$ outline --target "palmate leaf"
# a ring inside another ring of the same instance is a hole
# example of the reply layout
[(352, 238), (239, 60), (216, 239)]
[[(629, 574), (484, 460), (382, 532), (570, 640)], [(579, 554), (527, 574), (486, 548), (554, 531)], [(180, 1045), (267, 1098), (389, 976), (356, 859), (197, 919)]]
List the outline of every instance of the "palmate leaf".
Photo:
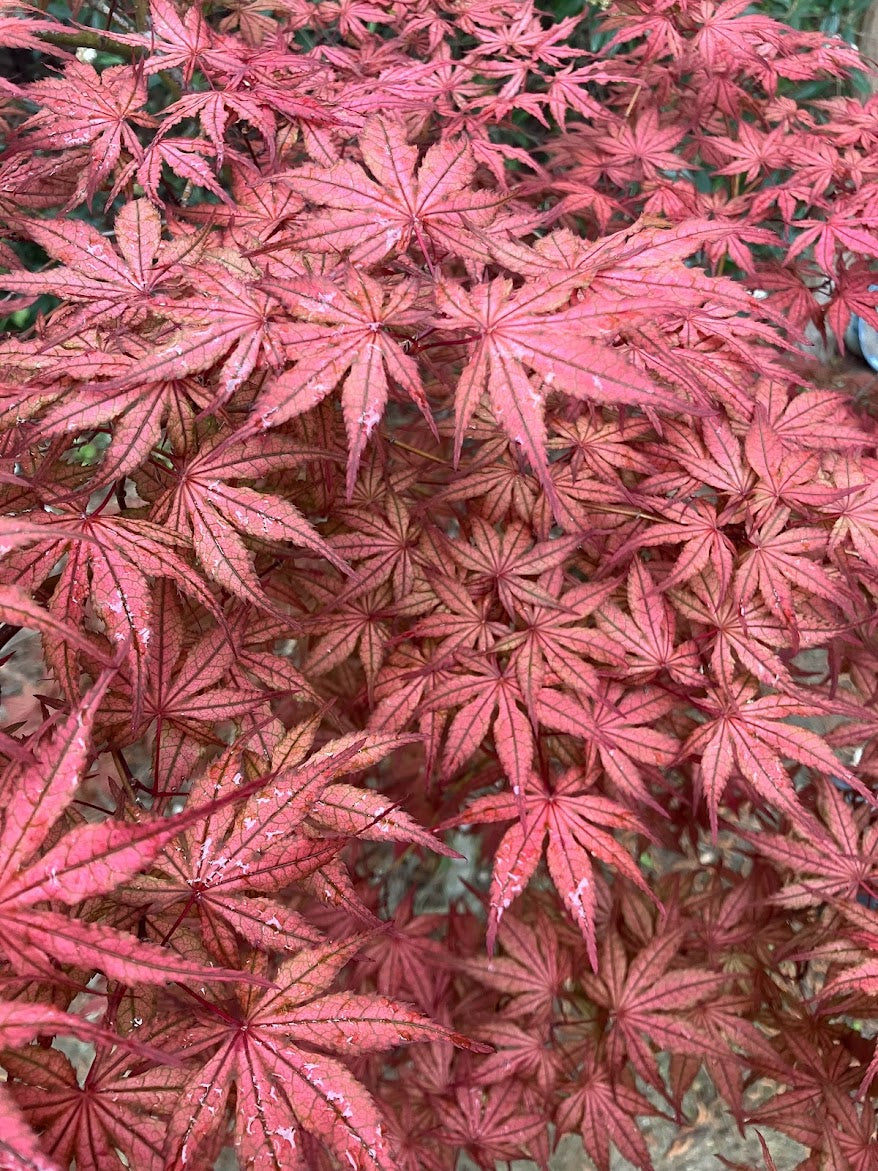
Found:
[[(137, 1153), (145, 1171), (158, 1171), (155, 1139), (161, 1125), (151, 1121), (138, 1098), (146, 1086), (171, 1088), (184, 1077), (179, 1064), (167, 1064), (171, 1059), (150, 1046), (43, 1003), (0, 1001), (0, 1059), (9, 1083), (0, 1088), (0, 1163), (6, 1171), (63, 1171), (70, 1166), (71, 1148), (75, 1148), (82, 1165), (98, 1166), (118, 1148)], [(71, 1036), (87, 1044), (95, 1045), (103, 1055), (95, 1060), (107, 1073), (107, 1085), (90, 1076), (87, 1090), (79, 1085), (74, 1067), (60, 1051), (27, 1044), (37, 1036)], [(132, 1055), (165, 1065), (144, 1076), (112, 1080), (112, 1076), (130, 1068)], [(106, 1090), (106, 1097), (98, 1104), (92, 1094)], [(31, 1127), (42, 1132), (38, 1140)], [(109, 1147), (103, 1142), (105, 1136), (112, 1140)]]
[(183, 237), (170, 245), (162, 241), (162, 224), (158, 211), (145, 199), (126, 203), (117, 215), (115, 225), (118, 251), (90, 224), (78, 221), (61, 225), (45, 220), (27, 222), (27, 234), (62, 265), (37, 273), (13, 273), (0, 278), (0, 286), (10, 290), (35, 295), (49, 293), (82, 306), (64, 321), (68, 330), (72, 324), (78, 330), (129, 310), (148, 310), (151, 295), (178, 275), (181, 258), (194, 259), (199, 245)]
[(52, 978), (55, 974), (52, 958), (60, 963), (99, 970), (126, 983), (165, 983), (170, 980), (237, 980), (240, 975), (187, 961), (171, 951), (99, 923), (87, 922), (43, 907), (47, 903), (75, 906), (93, 896), (110, 892), (122, 881), (148, 866), (164, 844), (191, 820), (203, 817), (203, 810), (191, 811), (175, 820), (151, 820), (132, 824), (113, 820), (84, 824), (70, 831), (40, 856), (36, 853), (72, 800), (90, 755), (89, 741), (94, 719), (112, 676), (108, 671), (47, 742), (41, 741), (34, 749), (35, 763), (10, 767), (4, 782), (6, 801), (0, 837), (0, 947), (12, 969), (25, 975)]
[(441, 1136), (444, 1142), (456, 1150), (462, 1150), (479, 1160), (482, 1166), (495, 1166), (498, 1161), (506, 1162), (535, 1152), (536, 1145), (544, 1134), (545, 1124), (539, 1110), (538, 1099), (529, 1101), (524, 1086), (513, 1082), (508, 1086), (481, 1087), (469, 1086), (457, 1088), (452, 1099), (442, 1101), (438, 1111), (441, 1121)]
[(374, 179), (357, 163), (341, 161), (328, 168), (306, 167), (284, 176), (294, 191), (328, 210), (308, 217), (293, 238), (296, 246), (308, 251), (349, 252), (351, 261), (358, 265), (374, 265), (389, 253), (403, 252), (416, 243), (428, 263), (444, 253), (466, 254), (466, 246), (473, 229), (489, 225), (505, 195), (472, 188), (478, 163), (466, 139), (440, 141), (429, 149), (418, 164), (418, 149), (406, 141), (405, 124), (376, 116), (367, 122), (359, 141), (363, 159)]
[[(580, 769), (570, 769), (549, 788), (533, 774), (524, 794), (524, 818), (505, 832), (494, 856), (487, 938), (489, 952), (493, 949), (502, 916), (528, 884), (542, 856), (545, 839), (548, 833), (547, 860), (549, 872), (562, 901), (584, 936), (592, 968), (597, 969), (595, 916), (597, 907), (596, 880), (592, 858), (596, 858), (619, 871), (649, 894), (649, 889), (630, 854), (607, 830), (622, 829), (649, 835), (648, 829), (635, 814), (607, 798), (590, 792), (597, 778), (583, 774)], [(444, 824), (453, 825), (510, 820), (517, 816), (520, 804), (511, 794), (498, 794), (479, 798), (466, 809)]]
[(537, 1026), (552, 1019), (554, 1001), (561, 995), (571, 975), (570, 952), (561, 943), (548, 918), (541, 915), (532, 926), (510, 913), (504, 917), (498, 931), (498, 940), (504, 953), (498, 957), (477, 956), (460, 959), (454, 966), (488, 988), (493, 989), (510, 998), (504, 1010), (507, 1016), (532, 1022)]
[[(437, 289), (441, 329), (471, 338), (472, 349), (458, 383), (455, 400), (455, 460), (459, 459), (463, 438), (484, 393), (488, 393), (495, 416), (512, 443), (519, 446), (548, 493), (555, 496), (545, 456), (547, 437), (544, 416), (544, 396), (555, 389), (581, 400), (675, 412), (693, 408), (655, 383), (604, 340), (615, 332), (612, 323), (614, 306), (602, 306), (600, 300), (568, 307), (576, 279), (565, 276), (553, 282), (532, 283), (515, 292), (510, 279), (501, 277), (470, 290), (446, 280)], [(536, 376), (536, 382), (528, 376), (528, 369)]]
[(423, 711), (435, 711), (461, 705), (449, 727), (442, 764), (443, 775), (450, 777), (474, 754), (492, 727), (496, 750), (502, 767), (509, 780), (514, 799), (521, 803), (533, 762), (533, 734), (529, 721), (522, 708), (523, 700), (510, 666), (502, 667), (495, 658), (484, 660), (474, 659), (472, 673), (452, 675), (432, 688), (429, 699), (422, 706)]
[(719, 804), (727, 785), (734, 775), (739, 775), (761, 798), (784, 812), (808, 837), (820, 841), (826, 837), (825, 832), (798, 798), (785, 760), (790, 759), (828, 777), (838, 777), (874, 807), (876, 798), (858, 777), (838, 759), (823, 739), (810, 729), (787, 722), (791, 719), (824, 714), (822, 708), (810, 705), (797, 698), (778, 696), (758, 696), (754, 685), (739, 680), (732, 688), (714, 694), (698, 704), (710, 717), (687, 740), (682, 751), (701, 753), (700, 782), (707, 803), (713, 835), (717, 833)]
[(806, 838), (799, 834), (750, 833), (739, 831), (742, 838), (788, 873), (788, 881), (771, 899), (778, 905), (793, 907), (822, 902), (824, 898), (853, 899), (859, 896), (871, 897), (878, 869), (876, 850), (878, 843), (878, 826), (871, 820), (866, 805), (854, 810), (833, 782), (820, 788), (819, 809), (828, 831), (817, 838)]
[(80, 1085), (76, 1070), (67, 1056), (57, 1050), (31, 1046), (25, 1050), (1, 1052), (0, 1061), (10, 1078), (9, 1093), (33, 1129), (40, 1133), (39, 1147), (52, 1155), (60, 1166), (67, 1168), (75, 1158), (78, 1166), (113, 1167), (118, 1159), (117, 1151), (122, 1151), (132, 1165), (147, 1171), (161, 1171), (165, 1124), (162, 1118), (181, 1091), (187, 1075), (183, 1068), (168, 1065), (132, 1075), (130, 1055), (122, 1048), (113, 1053), (102, 1047), (88, 1070), (86, 1087)]
[(633, 1120), (635, 1115), (649, 1115), (653, 1109), (648, 1099), (624, 1082), (615, 1080), (604, 1062), (599, 1062), (590, 1056), (585, 1062), (577, 1083), (565, 1097), (559, 1111), (559, 1125), (566, 1131), (578, 1125), (586, 1151), (599, 1171), (610, 1171), (610, 1145), (611, 1141), (626, 1159), (641, 1171), (654, 1171), (645, 1139), (640, 1128)]
[[(262, 951), (293, 950), (320, 941), (320, 933), (276, 897), (277, 893), (327, 864), (345, 844), (345, 837), (308, 835), (302, 831), (303, 822), (332, 778), (342, 770), (345, 762), (357, 755), (360, 745), (356, 742), (318, 759), (296, 763), (271, 775), (263, 789), (235, 810), (227, 806), (170, 842), (156, 861), (151, 874), (132, 879), (119, 894), (122, 899), (135, 905), (149, 904), (162, 923), (174, 924), (182, 913), (195, 912), (201, 921), (205, 938), (213, 942), (214, 950), (233, 955), (235, 934)], [(240, 753), (233, 751), (225, 754), (196, 782), (189, 799), (210, 805), (240, 788), (242, 781)]]
[[(134, 907), (148, 904), (156, 920), (173, 926), (183, 914), (196, 914), (214, 955), (234, 963), (238, 936), (261, 952), (292, 951), (322, 941), (321, 933), (283, 902), (280, 892), (327, 869), (351, 837), (375, 841), (413, 842), (450, 857), (460, 856), (379, 795), (338, 780), (347, 773), (369, 767), (395, 748), (413, 741), (412, 737), (352, 736), (332, 741), (310, 757), (304, 755), (315, 729), (312, 722), (290, 731), (275, 752), (276, 770), (266, 776), (256, 794), (232, 807), (224, 805), (170, 842), (156, 859), (149, 874), (132, 878), (116, 896)], [(208, 809), (233, 796), (242, 785), (241, 754), (236, 747), (219, 758), (194, 785), (188, 800), (197, 808)], [(348, 882), (339, 863), (338, 882)]]
[(547, 687), (537, 697), (537, 716), (544, 727), (582, 739), (596, 749), (604, 772), (616, 788), (635, 802), (642, 802), (656, 809), (661, 809), (649, 794), (636, 762), (659, 766), (670, 764), (676, 749), (676, 741), (670, 736), (648, 726), (651, 721), (668, 711), (673, 704), (669, 697), (651, 688), (629, 689), (624, 693), (610, 683), (591, 698), (578, 693), (575, 697)]
[(326, 558), (345, 573), (350, 568), (318, 534), (289, 500), (228, 481), (260, 478), (274, 467), (288, 466), (321, 453), (304, 446), (297, 451), (295, 445), (271, 445), (253, 436), (207, 444), (182, 468), (177, 485), (156, 502), (153, 513), (158, 520), (172, 523), (175, 529), (190, 532), (196, 556), (209, 577), (237, 597), (270, 612), (276, 611), (253, 568), (253, 558), (242, 537), (248, 536), (265, 541), (294, 543)]
[(125, 647), (132, 678), (131, 722), (134, 727), (140, 722), (148, 683), (151, 643), (156, 635), (148, 576), (173, 580), (184, 593), (191, 595), (222, 623), (223, 617), (210, 591), (184, 560), (179, 549), (185, 540), (147, 521), (108, 515), (98, 509), (90, 513), (63, 508), (55, 514), (39, 513), (43, 535), (31, 537), (32, 550), (15, 552), (0, 568), (0, 575), (25, 580), (35, 589), (49, 575), (55, 562), (66, 553), (67, 559), (49, 605), (50, 610), (84, 622), (86, 600), (90, 600), (112, 644)]
[(143, 76), (124, 66), (112, 66), (99, 73), (90, 64), (74, 59), (65, 65), (63, 76), (30, 83), (27, 90), (31, 100), (43, 107), (20, 127), (16, 148), (32, 152), (44, 150), (67, 151), (78, 145), (89, 146), (86, 188), (89, 201), (112, 172), (120, 158), (123, 148), (136, 157), (139, 153), (139, 143), (133, 127), (155, 127), (155, 120), (145, 112), (146, 86)]
[(211, 1136), (225, 1127), (226, 1109), (232, 1085), (236, 1091), (235, 1134), (238, 1159), (256, 1171), (309, 1171), (302, 1152), (301, 1131), (314, 1133), (341, 1163), (366, 1171), (395, 1171), (396, 1167), (382, 1128), (381, 1112), (369, 1094), (341, 1062), (325, 1055), (325, 1050), (345, 1056), (384, 1051), (398, 1045), (442, 1039), (481, 1053), (488, 1050), (407, 1007), (379, 996), (328, 992), (330, 986), (359, 948), (360, 938), (304, 950), (282, 963), (274, 979), (275, 988), (264, 996), (251, 996), (242, 988), (232, 1004), (203, 1001), (193, 1007), (197, 1022), (184, 1041), (181, 1056), (192, 1046), (216, 1045), (215, 1051), (193, 1078), (193, 1086), (182, 1098), (168, 1125), (165, 1171), (185, 1171)]
[(421, 322), (424, 316), (417, 306), (419, 290), (415, 282), (402, 282), (389, 290), (358, 269), (347, 268), (344, 283), (316, 277), (285, 283), (264, 282), (299, 320), (283, 328), (283, 336), (289, 356), (297, 358), (295, 366), (270, 383), (254, 404), (254, 412), (262, 428), (275, 427), (313, 408), (338, 386), (342, 385), (342, 407), (348, 439), (347, 494), (351, 496), (365, 444), (384, 414), (391, 382), (401, 388), (416, 403), (435, 432), (418, 366), (391, 332)]
[(695, 1023), (690, 1011), (718, 993), (726, 981), (726, 975), (705, 969), (671, 966), (679, 952), (683, 934), (681, 929), (663, 931), (647, 943), (629, 963), (620, 936), (614, 930), (606, 937), (601, 951), (599, 975), (583, 974), (582, 982), (588, 996), (608, 1013), (606, 1048), (609, 1066), (614, 1072), (621, 1069), (627, 1056), (639, 1077), (659, 1088), (661, 1081), (655, 1059), (655, 1049), (700, 1057), (715, 1055), (721, 1059), (728, 1056), (727, 1047)]

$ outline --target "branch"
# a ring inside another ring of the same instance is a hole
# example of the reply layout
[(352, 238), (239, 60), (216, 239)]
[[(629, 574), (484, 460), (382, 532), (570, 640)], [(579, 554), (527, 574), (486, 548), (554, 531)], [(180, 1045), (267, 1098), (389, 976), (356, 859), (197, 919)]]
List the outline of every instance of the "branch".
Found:
[(131, 61), (141, 47), (118, 41), (108, 34), (92, 30), (81, 29), (74, 31), (50, 31), (40, 30), (38, 36), (49, 43), (63, 49), (91, 49), (112, 54)]

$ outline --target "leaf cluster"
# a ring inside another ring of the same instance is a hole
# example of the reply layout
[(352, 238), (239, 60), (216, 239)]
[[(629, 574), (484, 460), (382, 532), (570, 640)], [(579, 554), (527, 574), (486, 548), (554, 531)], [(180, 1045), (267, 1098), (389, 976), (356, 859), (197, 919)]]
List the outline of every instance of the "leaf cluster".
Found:
[(223, 6), (152, 0), (56, 15), (21, 4), (2, 8), (0, 45), (42, 54), (38, 77), (0, 82), (0, 291), (27, 327), (0, 339), (0, 616), (6, 668), (40, 674), (37, 693), (8, 697), (0, 747), (0, 1166), (15, 1171), (212, 1168), (226, 1146), (252, 1171), (451, 1171), (462, 1151), (483, 1168), (522, 1157), (546, 1167), (559, 1137), (576, 1133), (599, 1171), (609, 1171), (612, 1147), (644, 1171), (655, 1156), (636, 1119), (660, 1110), (682, 1123), (685, 1095), (704, 1070), (737, 1123), (777, 1127), (807, 1148), (799, 1171), (864, 1171), (875, 1164), (872, 1019), (877, 1015), (878, 434), (872, 373), (808, 360), (808, 340), (842, 341), (853, 316), (877, 329), (878, 97), (802, 98), (810, 82), (844, 87), (863, 61), (839, 39), (790, 27), (739, 0), (618, 0), (601, 13), (550, 17), (523, 0), (233, 0)]

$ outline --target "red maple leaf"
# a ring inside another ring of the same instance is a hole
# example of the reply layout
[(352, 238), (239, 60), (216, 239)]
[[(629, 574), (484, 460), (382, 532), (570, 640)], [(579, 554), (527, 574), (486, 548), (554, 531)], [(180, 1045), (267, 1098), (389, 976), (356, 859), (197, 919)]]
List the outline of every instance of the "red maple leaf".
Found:
[[(548, 833), (547, 857), (548, 869), (558, 893), (585, 938), (590, 962), (597, 969), (595, 922), (597, 910), (597, 880), (592, 859), (596, 859), (617, 870), (649, 893), (646, 885), (629, 852), (607, 830), (622, 829), (649, 835), (649, 831), (636, 815), (615, 802), (591, 792), (597, 778), (574, 768), (567, 771), (549, 787), (533, 774), (524, 792), (524, 816), (521, 822), (506, 831), (494, 855), (487, 940), (491, 952), (503, 914), (524, 889), (537, 869)], [(510, 820), (518, 816), (520, 803), (511, 795), (502, 793), (478, 798), (459, 814), (444, 824), (453, 825)]]
[(263, 428), (277, 426), (316, 406), (341, 383), (342, 406), (349, 445), (347, 492), (350, 499), (365, 445), (384, 413), (392, 383), (403, 389), (432, 423), (418, 367), (393, 334), (394, 329), (404, 329), (423, 319), (416, 285), (407, 281), (388, 290), (363, 272), (348, 267), (343, 288), (335, 281), (318, 277), (269, 286), (298, 319), (284, 328), (284, 341), (290, 356), (299, 359), (293, 367), (271, 382), (254, 403), (254, 413)]
[(783, 760), (791, 759), (829, 777), (837, 777), (869, 801), (874, 800), (861, 780), (837, 758), (823, 739), (810, 729), (787, 722), (790, 718), (823, 714), (823, 710), (792, 697), (778, 696), (759, 696), (754, 684), (740, 681), (727, 691), (713, 694), (698, 704), (710, 717), (690, 735), (682, 749), (683, 753), (700, 752), (700, 785), (707, 802), (713, 834), (717, 832), (719, 803), (729, 781), (736, 774), (765, 801), (781, 810), (810, 836), (816, 833), (818, 841), (825, 836), (813, 818), (799, 802), (792, 778)]
[(609, 1171), (611, 1142), (626, 1159), (642, 1171), (654, 1171), (645, 1139), (639, 1127), (631, 1122), (635, 1115), (651, 1115), (655, 1110), (648, 1100), (629, 1083), (630, 1079), (615, 1079), (604, 1061), (599, 1061), (591, 1054), (586, 1058), (576, 1084), (565, 1087), (565, 1096), (559, 1109), (558, 1122), (564, 1131), (579, 1129), (587, 1153), (600, 1171)]
[(661, 1080), (655, 1060), (655, 1049), (702, 1058), (711, 1053), (723, 1059), (728, 1051), (705, 1031), (697, 1029), (691, 1012), (700, 1004), (717, 994), (725, 982), (726, 975), (697, 968), (672, 967), (682, 940), (683, 930), (668, 930), (652, 939), (629, 963), (621, 940), (615, 930), (608, 933), (601, 950), (599, 975), (583, 973), (580, 978), (590, 998), (608, 1013), (603, 1040), (611, 1070), (621, 1070), (627, 1058), (638, 1075), (661, 1091)]
[(53, 827), (72, 801), (90, 754), (88, 741), (95, 716), (111, 678), (107, 672), (79, 707), (59, 726), (50, 741), (42, 741), (34, 750), (34, 764), (13, 766), (4, 783), (9, 797), (0, 831), (0, 945), (13, 970), (26, 976), (53, 979), (56, 962), (103, 971), (107, 976), (128, 983), (166, 984), (169, 980), (238, 980), (239, 974), (186, 961), (171, 950), (147, 942), (103, 924), (74, 918), (43, 905), (74, 907), (93, 896), (106, 893), (147, 866), (192, 816), (176, 820), (146, 820), (133, 824), (112, 820), (78, 825), (39, 854)]
[[(64, 314), (63, 321), (68, 333), (74, 333), (110, 319), (135, 321), (150, 309), (153, 294), (179, 276), (181, 260), (187, 256), (191, 262), (199, 248), (198, 241), (181, 237), (172, 243), (161, 241), (162, 225), (158, 211), (147, 201), (142, 199), (125, 203), (115, 218), (116, 249), (89, 223), (78, 221), (60, 226), (47, 220), (27, 222), (27, 234), (61, 265), (41, 272), (14, 272), (0, 278), (0, 286), (9, 290), (35, 295), (50, 293), (77, 307)], [(83, 422), (74, 416), (67, 422), (71, 430)]]
[[(599, 338), (606, 334), (616, 306), (585, 302), (568, 307), (576, 279), (566, 274), (554, 282), (532, 283), (515, 292), (510, 279), (502, 277), (471, 289), (446, 281), (437, 290), (443, 330), (465, 333), (473, 348), (458, 381), (455, 402), (455, 460), (459, 458), (464, 435), (483, 394), (488, 393), (495, 416), (512, 442), (519, 446), (547, 491), (554, 496), (545, 456), (547, 436), (544, 418), (544, 395), (557, 389), (579, 399), (601, 403), (649, 407), (667, 411), (687, 409), (681, 401), (655, 383)], [(535, 381), (528, 377), (528, 368), (537, 376)]]
[[(81, 1084), (78, 1072), (67, 1056), (57, 1050), (30, 1046), (25, 1051), (3, 1051), (2, 1061), (9, 1078), (9, 1094), (32, 1128), (40, 1133), (39, 1150), (52, 1157), (52, 1167), (69, 1167), (73, 1159), (83, 1166), (111, 1165), (121, 1150), (133, 1165), (148, 1171), (162, 1171), (162, 1152), (167, 1118), (184, 1085), (187, 1073), (178, 1067), (153, 1068), (131, 1073), (131, 1056), (124, 1048), (112, 1053), (108, 1047), (100, 1047)], [(32, 1166), (40, 1166), (35, 1151)]]
[(510, 914), (503, 917), (496, 936), (504, 955), (488, 957), (458, 959), (455, 966), (485, 986), (511, 998), (505, 1007), (505, 1016), (539, 1023), (552, 1019), (556, 1000), (562, 992), (571, 973), (572, 963), (569, 950), (563, 946), (548, 917), (542, 915), (533, 926)]
[(19, 127), (15, 149), (29, 151), (69, 149), (73, 145), (87, 145), (89, 149), (87, 192), (90, 200), (115, 168), (123, 149), (137, 160), (142, 151), (134, 127), (155, 127), (155, 119), (145, 111), (146, 86), (143, 74), (126, 66), (112, 66), (99, 73), (90, 64), (74, 59), (65, 64), (62, 78), (36, 81), (29, 84), (26, 90), (28, 97), (42, 108)]
[(590, 697), (578, 692), (575, 697), (550, 688), (543, 689), (537, 700), (537, 715), (541, 724), (548, 729), (569, 734), (584, 741), (597, 753), (604, 771), (615, 787), (631, 798), (659, 808), (649, 795), (636, 761), (651, 765), (669, 764), (676, 749), (676, 741), (666, 734), (653, 730), (647, 724), (669, 710), (674, 703), (668, 696), (649, 688), (622, 690), (614, 684), (605, 684), (601, 691)]
[(273, 989), (254, 997), (243, 989), (232, 999), (220, 1002), (199, 996), (186, 1004), (186, 1016), (178, 1018), (182, 1026), (196, 1018), (179, 1040), (181, 1056), (189, 1050), (208, 1054), (176, 1108), (167, 1127), (164, 1168), (182, 1171), (215, 1133), (224, 1133), (231, 1089), (236, 1088), (235, 1146), (242, 1161), (270, 1158), (277, 1167), (300, 1167), (300, 1131), (312, 1132), (339, 1160), (367, 1171), (392, 1171), (395, 1165), (383, 1132), (380, 1109), (343, 1062), (325, 1055), (326, 1050), (345, 1056), (384, 1051), (401, 1044), (442, 1038), (481, 1052), (482, 1047), (438, 1024), (413, 1009), (379, 996), (327, 991), (343, 967), (358, 950), (361, 940), (355, 939), (305, 950), (283, 961), (273, 977)]
[(330, 211), (308, 217), (293, 239), (296, 246), (307, 251), (348, 252), (352, 263), (372, 266), (389, 253), (406, 251), (415, 242), (428, 263), (447, 251), (457, 254), (472, 228), (488, 226), (505, 196), (486, 190), (477, 191), (471, 187), (478, 165), (466, 140), (443, 140), (430, 148), (418, 164), (418, 149), (407, 142), (404, 125), (379, 116), (367, 122), (358, 142), (367, 170), (355, 162), (341, 161), (328, 168), (306, 167), (286, 175), (291, 188), (314, 204), (327, 207)]
[(255, 536), (265, 541), (295, 543), (325, 557), (343, 572), (349, 567), (315, 531), (294, 505), (280, 497), (227, 481), (259, 478), (273, 467), (288, 465), (309, 454), (309, 449), (266, 448), (259, 437), (251, 436), (206, 444), (180, 469), (176, 486), (154, 505), (154, 514), (160, 522), (170, 523), (176, 531), (190, 531), (196, 556), (210, 577), (231, 593), (262, 608), (272, 608), (253, 567), (252, 558), (242, 535)]

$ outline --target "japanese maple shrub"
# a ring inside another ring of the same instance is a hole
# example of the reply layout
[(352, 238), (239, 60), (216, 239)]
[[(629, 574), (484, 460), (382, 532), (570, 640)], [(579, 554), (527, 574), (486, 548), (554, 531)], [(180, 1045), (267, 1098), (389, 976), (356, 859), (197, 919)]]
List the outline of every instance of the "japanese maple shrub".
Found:
[(801, 1171), (874, 1169), (878, 994), (878, 464), (874, 374), (808, 360), (807, 337), (842, 338), (853, 316), (878, 328), (878, 97), (855, 97), (859, 55), (841, 41), (789, 28), (735, 0), (627, 0), (561, 18), (522, 0), (123, 0), (1, 8), (0, 286), (8, 330), (0, 345), (0, 616), (6, 676), (39, 680), (10, 698), (0, 739), (0, 1168), (15, 1171), (211, 1169), (225, 1147), (253, 1171), (452, 1171), (462, 1151), (484, 1169), (520, 1157), (547, 1166), (555, 1142), (576, 1134), (600, 1171), (615, 1148), (642, 1171), (653, 1166), (641, 1116), (662, 1113), (683, 1124), (687, 1090), (708, 1076), (736, 1122), (777, 1128), (802, 1144)]

